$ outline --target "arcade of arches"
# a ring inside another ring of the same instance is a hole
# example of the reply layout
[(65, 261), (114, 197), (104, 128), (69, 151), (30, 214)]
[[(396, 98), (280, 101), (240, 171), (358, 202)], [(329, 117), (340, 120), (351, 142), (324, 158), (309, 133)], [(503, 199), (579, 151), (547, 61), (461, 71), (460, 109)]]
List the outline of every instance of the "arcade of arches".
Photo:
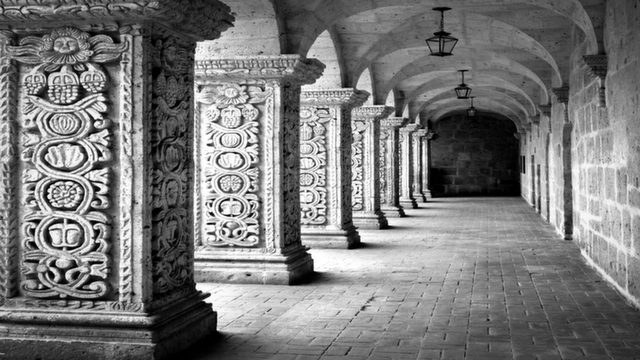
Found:
[[(172, 1), (122, 0), (0, 0), (0, 155), (0, 299), (0, 351), (6, 359), (50, 359), (132, 359), (165, 358), (216, 330), (216, 315), (195, 282), (293, 284), (305, 281), (315, 268), (307, 247), (353, 249), (361, 243), (359, 229), (387, 230), (389, 220), (437, 195), (520, 195), (567, 240), (573, 240), (604, 277), (633, 304), (640, 303), (640, 8), (638, 0), (374, 0), (176, 0)], [(451, 57), (431, 57), (424, 41), (440, 28), (439, 5), (453, 8), (444, 14), (444, 29), (459, 39)], [(480, 115), (473, 122), (465, 115), (470, 101), (456, 99), (453, 89), (459, 82), (462, 69)]]

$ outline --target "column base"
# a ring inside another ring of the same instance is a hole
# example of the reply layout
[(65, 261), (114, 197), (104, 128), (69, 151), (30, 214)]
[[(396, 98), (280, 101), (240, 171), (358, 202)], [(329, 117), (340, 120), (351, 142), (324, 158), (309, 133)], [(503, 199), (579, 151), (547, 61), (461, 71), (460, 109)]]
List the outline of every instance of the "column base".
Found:
[(365, 229), (385, 229), (389, 227), (387, 219), (381, 211), (378, 211), (374, 213), (370, 212), (365, 212), (353, 211), (353, 221), (354, 225), (358, 228)]
[(302, 226), (301, 231), (301, 237), (303, 244), (312, 248), (326, 248), (350, 249), (357, 248), (361, 243), (360, 236), (355, 227), (352, 225), (346, 229), (339, 229), (317, 228)]
[(407, 215), (404, 213), (404, 209), (400, 206), (386, 206), (381, 208), (381, 210), (387, 218), (395, 218), (404, 217)]
[(428, 199), (433, 198), (433, 197), (430, 190), (425, 190), (427, 191), (423, 191), (423, 194), (426, 199)]
[[(7, 309), (0, 312), (0, 351), (2, 359), (19, 360), (35, 360), (39, 359), (54, 360), (131, 360), (148, 359), (153, 360), (176, 359), (177, 353), (216, 332), (217, 315), (208, 304), (201, 300), (209, 296), (197, 291), (194, 295), (164, 310), (160, 309), (152, 314), (112, 311), (83, 310), (83, 305), (78, 304), (78, 310), (65, 309), (65, 313), (55, 312), (50, 308)], [(68, 300), (71, 304), (77, 301)]]
[(405, 208), (417, 209), (418, 207), (418, 205), (415, 199), (411, 198), (407, 199), (408, 198), (400, 198), (399, 202), (402, 207)]
[(426, 196), (422, 193), (416, 193), (418, 194), (413, 194), (413, 198), (418, 202), (426, 203), (427, 201), (427, 200)]
[(227, 251), (220, 249), (197, 251), (195, 255), (195, 271), (194, 275), (196, 282), (213, 282), (222, 283), (290, 285), (304, 282), (313, 275), (314, 271), (313, 261), (305, 246), (298, 246), (294, 249), (282, 249), (280, 253), (276, 252), (271, 254), (264, 252), (264, 249), (251, 249), (232, 251)]

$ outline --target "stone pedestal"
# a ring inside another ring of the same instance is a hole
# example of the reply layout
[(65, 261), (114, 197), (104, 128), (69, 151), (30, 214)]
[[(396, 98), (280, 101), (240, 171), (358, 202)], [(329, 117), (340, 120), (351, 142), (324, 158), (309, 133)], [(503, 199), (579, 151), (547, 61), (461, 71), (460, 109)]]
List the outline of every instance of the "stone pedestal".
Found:
[(370, 96), (367, 92), (350, 89), (333, 89), (302, 91), (300, 115), (301, 157), (300, 196), (301, 206), (302, 240), (304, 244), (314, 248), (356, 248), (360, 243), (360, 237), (352, 222), (351, 165), (351, 145), (352, 141), (351, 122), (351, 111), (353, 107), (361, 105)]
[(400, 204), (404, 208), (410, 208), (414, 209), (419, 207), (418, 206), (413, 194), (414, 171), (413, 170), (414, 165), (413, 158), (412, 133), (416, 131), (421, 125), (413, 123), (404, 126), (399, 129), (400, 147), (399, 145), (400, 173), (400, 196), (399, 200)]
[(426, 199), (432, 198), (431, 189), (430, 179), (431, 159), (431, 141), (437, 137), (433, 131), (429, 130), (423, 138), (422, 136), (422, 183), (422, 193)]
[(380, 153), (379, 169), (380, 187), (380, 199), (381, 209), (386, 217), (401, 217), (405, 216), (404, 210), (399, 203), (399, 161), (398, 157), (399, 141), (398, 143), (399, 134), (398, 129), (408, 121), (404, 118), (393, 117), (381, 120)]
[(352, 182), (353, 222), (356, 227), (366, 229), (383, 229), (388, 227), (388, 221), (380, 209), (379, 186), (379, 156), (380, 120), (387, 117), (394, 109), (386, 106), (365, 106), (356, 108), (352, 112), (352, 129), (353, 133), (352, 154)]
[(195, 276), (197, 281), (270, 284), (292, 284), (300, 282), (313, 273), (313, 261), (301, 241), (300, 224), (300, 116), (300, 85), (312, 83), (320, 76), (324, 67), (319, 61), (294, 55), (265, 56), (196, 61), (196, 117), (201, 125), (196, 136), (198, 147), (197, 158), (201, 159), (197, 173), (196, 199)]
[(426, 196), (424, 195), (422, 187), (423, 185), (423, 169), (425, 165), (424, 162), (422, 148), (423, 143), (422, 139), (427, 133), (427, 129), (419, 129), (411, 134), (413, 151), (413, 179), (412, 190), (413, 198), (418, 202), (427, 202)]
[(230, 26), (229, 8), (215, 0), (145, 3), (119, 0), (112, 8), (108, 1), (49, 1), (39, 4), (20, 0), (3, 6), (0, 54), (0, 86), (3, 100), (0, 113), (2, 168), (0, 175), (1, 210), (0, 267), (0, 355), (7, 359), (174, 359), (177, 352), (215, 331), (216, 315), (203, 300), (208, 295), (196, 290), (193, 274), (193, 82), (193, 55), (197, 39), (213, 39)]

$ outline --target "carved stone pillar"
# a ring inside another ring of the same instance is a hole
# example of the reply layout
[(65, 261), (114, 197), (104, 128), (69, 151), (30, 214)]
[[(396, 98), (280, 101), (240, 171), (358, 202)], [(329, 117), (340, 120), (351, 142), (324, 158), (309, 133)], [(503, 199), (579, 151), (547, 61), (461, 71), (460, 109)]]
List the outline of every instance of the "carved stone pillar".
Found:
[(432, 198), (430, 187), (431, 185), (430, 180), (431, 158), (431, 141), (438, 137), (436, 135), (433, 131), (429, 130), (423, 138), (422, 136), (422, 193), (426, 199)]
[(5, 29), (0, 36), (0, 85), (3, 100), (0, 112), (0, 131), (2, 151), (0, 237), (0, 354), (6, 359), (165, 359), (216, 330), (216, 315), (203, 300), (207, 295), (195, 289), (193, 262), (193, 56), (197, 39), (213, 39), (230, 26), (229, 8), (215, 0), (156, 2), (113, 1), (50, 1), (30, 5), (28, 1), (3, 2), (0, 21)]
[(380, 187), (380, 197), (381, 209), (386, 217), (401, 217), (405, 216), (404, 210), (399, 203), (399, 161), (398, 156), (399, 142), (398, 144), (399, 133), (398, 129), (406, 123), (407, 119), (403, 118), (393, 117), (384, 119), (381, 122), (380, 153), (379, 169)]
[(303, 91), (301, 95), (300, 125), (301, 141), (301, 199), (302, 239), (304, 244), (318, 248), (354, 248), (360, 244), (360, 237), (352, 222), (351, 165), (351, 145), (352, 141), (351, 122), (351, 111), (353, 107), (361, 105), (369, 96), (368, 92), (351, 89), (338, 89), (334, 90), (315, 90)]
[(423, 192), (422, 185), (423, 169), (424, 165), (423, 160), (422, 143), (422, 139), (427, 133), (428, 129), (420, 129), (412, 133), (413, 157), (413, 177), (412, 192), (413, 196), (416, 201), (427, 202), (427, 200)]
[(410, 208), (414, 209), (419, 207), (413, 195), (412, 187), (413, 183), (413, 158), (412, 133), (418, 129), (421, 125), (413, 123), (414, 124), (408, 124), (399, 129), (400, 145), (399, 150), (400, 168), (400, 205), (404, 208)]
[(299, 114), (301, 85), (313, 83), (321, 74), (324, 67), (319, 61), (294, 55), (264, 56), (196, 61), (196, 117), (201, 124), (197, 138), (202, 166), (198, 172), (196, 232), (195, 243), (196, 250), (195, 259), (196, 281), (272, 284), (293, 284), (301, 281), (313, 272), (313, 261), (301, 241), (300, 224), (300, 119)]
[(380, 119), (387, 117), (394, 109), (386, 106), (364, 106), (356, 108), (352, 111), (352, 129), (353, 133), (352, 154), (352, 180), (353, 222), (356, 227), (368, 229), (383, 229), (388, 227), (388, 221), (380, 209), (379, 186), (379, 155)]

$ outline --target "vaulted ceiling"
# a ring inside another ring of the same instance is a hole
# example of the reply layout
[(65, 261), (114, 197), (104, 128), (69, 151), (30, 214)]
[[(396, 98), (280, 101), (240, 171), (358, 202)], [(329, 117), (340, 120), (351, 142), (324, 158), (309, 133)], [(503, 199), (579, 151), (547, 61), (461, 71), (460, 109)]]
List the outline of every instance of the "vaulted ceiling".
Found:
[[(602, 23), (604, 15), (604, 0), (305, 0), (222, 0), (230, 6), (236, 17), (235, 27), (222, 35), (221, 39), (202, 45), (197, 56), (201, 58), (267, 54), (297, 54), (319, 59), (327, 65), (324, 76), (313, 86), (323, 88), (355, 87), (371, 92), (370, 104), (395, 106), (397, 116), (405, 116), (414, 121), (435, 122), (452, 113), (463, 111), (470, 105), (468, 100), (458, 100), (453, 90), (461, 81), (459, 70), (468, 70), (464, 80), (473, 90), (474, 106), (481, 111), (499, 114), (513, 120), (519, 128), (541, 112), (537, 106), (549, 104), (552, 88), (567, 85), (570, 75), (570, 59), (574, 44), (578, 44), (590, 54), (602, 52)], [(440, 29), (440, 13), (432, 10), (440, 5), (450, 7), (444, 18), (444, 29), (460, 40), (450, 57), (431, 57), (424, 40)]]

